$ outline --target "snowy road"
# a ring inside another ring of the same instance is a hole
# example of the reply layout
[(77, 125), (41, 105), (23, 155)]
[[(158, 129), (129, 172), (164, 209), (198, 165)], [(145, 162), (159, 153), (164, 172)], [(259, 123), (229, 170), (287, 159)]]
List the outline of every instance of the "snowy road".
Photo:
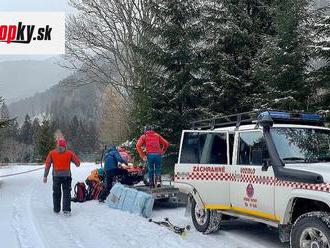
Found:
[[(284, 247), (279, 241), (277, 231), (268, 229), (265, 225), (238, 221), (227, 222), (218, 233), (210, 235), (203, 235), (192, 229), (186, 237), (179, 236), (140, 217), (108, 208), (105, 204), (100, 204), (95, 201), (72, 204), (72, 217), (52, 214), (52, 185), (51, 178), (46, 185), (42, 183), (42, 170), (30, 173), (1, 179), (0, 184), (0, 239), (1, 247), (12, 248), (20, 247), (25, 248), (49, 248), (76, 247), (83, 248), (96, 247), (100, 248), (105, 247), (155, 247), (159, 248), (166, 247), (223, 247), (246, 248), (250, 247), (261, 248), (265, 247), (269, 248)], [(168, 216), (176, 224), (191, 224), (189, 218), (184, 217), (184, 208), (176, 209), (154, 209), (153, 218), (158, 220)], [(81, 168), (73, 168), (73, 184), (78, 181), (83, 181), (95, 165), (89, 164), (83, 164)], [(37, 168), (29, 166), (14, 166), (9, 168), (0, 168), (0, 175)]]

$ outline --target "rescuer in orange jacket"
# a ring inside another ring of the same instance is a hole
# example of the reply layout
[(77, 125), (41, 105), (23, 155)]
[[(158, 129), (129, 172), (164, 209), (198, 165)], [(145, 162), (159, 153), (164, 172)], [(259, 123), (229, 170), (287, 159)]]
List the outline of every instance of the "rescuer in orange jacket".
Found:
[(54, 167), (52, 172), (53, 178), (53, 209), (55, 213), (59, 213), (61, 209), (61, 186), (63, 191), (63, 207), (62, 209), (64, 214), (70, 214), (71, 210), (71, 184), (72, 180), (70, 167), (71, 161), (78, 167), (80, 166), (80, 161), (78, 157), (75, 153), (71, 151), (66, 149), (67, 144), (64, 139), (59, 139), (56, 143), (56, 149), (50, 151), (46, 159), (44, 175), (43, 182), (47, 184), (47, 178), (51, 165)]
[[(157, 185), (159, 188), (161, 181), (161, 162), (162, 156), (166, 151), (169, 146), (169, 142), (167, 141), (160, 135), (154, 131), (153, 131), (151, 126), (146, 126), (144, 129), (144, 133), (139, 139), (136, 145), (136, 148), (141, 158), (145, 161), (147, 161), (148, 167), (148, 174), (150, 186), (154, 187), (158, 182), (159, 184)], [(144, 152), (142, 147), (145, 147), (146, 152)]]

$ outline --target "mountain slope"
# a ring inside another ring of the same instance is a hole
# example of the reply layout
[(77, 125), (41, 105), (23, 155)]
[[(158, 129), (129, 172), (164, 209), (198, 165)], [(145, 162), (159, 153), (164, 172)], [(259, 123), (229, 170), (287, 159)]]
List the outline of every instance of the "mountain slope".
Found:
[(62, 67), (57, 64), (59, 57), (54, 57), (44, 60), (28, 60), (10, 61), (6, 61), (0, 62), (0, 95), (4, 97), (6, 101), (10, 103), (33, 95), (38, 92), (41, 92), (56, 84), (56, 83), (70, 75), (71, 71)]
[(17, 117), (19, 123), (21, 124), (26, 114), (28, 114), (32, 117), (38, 116), (46, 114), (51, 114), (56, 117), (70, 119), (70, 121), (75, 114), (79, 119), (83, 119), (92, 121), (96, 119), (98, 115), (98, 108), (101, 101), (101, 90), (96, 86), (91, 84), (79, 87), (66, 87), (60, 84), (65, 80), (66, 81), (75, 80), (75, 76), (73, 75), (68, 77), (59, 83), (40, 93), (36, 93), (35, 95), (13, 103), (8, 106), (11, 117)]

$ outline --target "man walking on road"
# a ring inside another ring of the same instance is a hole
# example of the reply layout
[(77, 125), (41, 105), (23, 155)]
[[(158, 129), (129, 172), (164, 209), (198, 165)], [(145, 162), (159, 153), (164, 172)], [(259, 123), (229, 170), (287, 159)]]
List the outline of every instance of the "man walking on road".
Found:
[[(136, 148), (141, 158), (145, 161), (147, 161), (148, 167), (148, 172), (149, 182), (151, 187), (156, 187), (154, 186), (160, 187), (161, 181), (161, 162), (162, 156), (166, 151), (169, 146), (169, 142), (167, 141), (160, 135), (154, 131), (153, 131), (151, 126), (147, 125), (144, 129), (144, 133), (139, 139), (136, 145)], [(145, 146), (146, 152), (142, 151)]]
[(43, 182), (47, 184), (47, 178), (51, 165), (53, 165), (53, 209), (55, 213), (59, 213), (61, 209), (61, 187), (63, 192), (63, 204), (62, 209), (64, 214), (70, 215), (71, 211), (71, 184), (72, 180), (70, 166), (72, 161), (78, 168), (80, 165), (80, 161), (78, 157), (75, 153), (71, 151), (66, 149), (67, 143), (64, 139), (59, 139), (56, 143), (56, 149), (50, 151), (46, 159), (46, 163), (45, 168)]

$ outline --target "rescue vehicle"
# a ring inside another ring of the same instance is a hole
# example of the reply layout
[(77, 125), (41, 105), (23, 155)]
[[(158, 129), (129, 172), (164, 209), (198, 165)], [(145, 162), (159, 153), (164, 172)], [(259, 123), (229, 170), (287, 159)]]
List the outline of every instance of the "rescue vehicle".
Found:
[(222, 220), (237, 217), (257, 222), (261, 222), (279, 229), (280, 238), (282, 242), (290, 242), (291, 246), (305, 248), (330, 247), (330, 129), (324, 126), (323, 116), (317, 114), (284, 112), (278, 111), (257, 111), (192, 122), (192, 130), (183, 130), (181, 140), (178, 162), (175, 166), (175, 185), (180, 191), (189, 195), (189, 205), (193, 224), (198, 231), (205, 233), (213, 232), (218, 230)]

